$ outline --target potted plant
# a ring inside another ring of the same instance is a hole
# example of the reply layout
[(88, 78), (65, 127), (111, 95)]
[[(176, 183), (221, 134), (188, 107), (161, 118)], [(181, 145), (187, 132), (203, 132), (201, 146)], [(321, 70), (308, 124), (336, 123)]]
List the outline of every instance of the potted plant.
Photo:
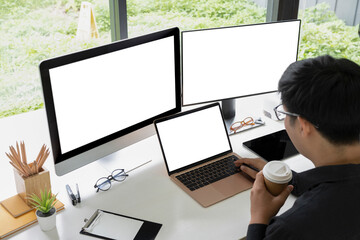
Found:
[(35, 194), (31, 194), (29, 198), (30, 201), (34, 207), (35, 207), (36, 211), (35, 213), (41, 229), (44, 231), (48, 231), (52, 229), (56, 226), (56, 210), (54, 206), (56, 204), (57, 200), (56, 201), (57, 194), (55, 195), (52, 194), (51, 190), (47, 191), (45, 187), (45, 191), (40, 191), (40, 197), (39, 197)]

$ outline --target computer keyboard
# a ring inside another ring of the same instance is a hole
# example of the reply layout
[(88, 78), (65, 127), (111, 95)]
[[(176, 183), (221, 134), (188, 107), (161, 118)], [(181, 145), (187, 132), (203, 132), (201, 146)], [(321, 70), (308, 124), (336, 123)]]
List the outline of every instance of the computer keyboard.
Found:
[(239, 168), (234, 165), (234, 161), (238, 159), (236, 156), (230, 156), (225, 158), (224, 158), (212, 163), (190, 171), (177, 176), (175, 177), (184, 184), (189, 190), (193, 191), (200, 188), (229, 176), (239, 172)]

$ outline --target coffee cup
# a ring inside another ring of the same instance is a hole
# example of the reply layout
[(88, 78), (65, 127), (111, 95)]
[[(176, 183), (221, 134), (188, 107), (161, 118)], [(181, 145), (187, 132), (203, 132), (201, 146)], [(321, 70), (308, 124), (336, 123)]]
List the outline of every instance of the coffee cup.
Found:
[(286, 163), (279, 161), (270, 161), (264, 166), (263, 171), (264, 178), (266, 187), (269, 192), (273, 195), (276, 196), (278, 195), (285, 189), (292, 178), (292, 172), (290, 168)]

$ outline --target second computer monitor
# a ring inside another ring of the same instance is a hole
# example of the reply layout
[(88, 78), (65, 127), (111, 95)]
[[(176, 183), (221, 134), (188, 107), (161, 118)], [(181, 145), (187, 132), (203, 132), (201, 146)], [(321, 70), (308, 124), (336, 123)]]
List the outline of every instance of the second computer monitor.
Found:
[(300, 20), (247, 25), (232, 27), (187, 31), (182, 32), (182, 45), (183, 105), (189, 105), (254, 95), (273, 92), (277, 90), (278, 82), (282, 74), (289, 64), (297, 60), (300, 25)]

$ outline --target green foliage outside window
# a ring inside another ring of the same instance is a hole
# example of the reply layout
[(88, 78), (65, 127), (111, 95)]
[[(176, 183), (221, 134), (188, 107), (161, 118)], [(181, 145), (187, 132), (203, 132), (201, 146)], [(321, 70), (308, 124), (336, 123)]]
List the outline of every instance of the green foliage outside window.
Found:
[[(66, 1), (46, 0), (0, 0), (0, 34), (1, 38), (0, 45), (0, 118), (41, 108), (44, 106), (43, 102), (41, 85), (38, 68), (39, 63), (45, 59), (110, 42), (110, 34), (102, 31), (100, 39), (88, 41), (80, 41), (75, 38), (77, 29), (79, 10), (79, 4), (71, 0)], [(107, 3), (103, 3), (108, 9)]]
[[(0, 118), (43, 107), (42, 93), (38, 69), (39, 63), (45, 59), (96, 46), (110, 42), (110, 23), (108, 0), (87, 0), (93, 3), (96, 20), (100, 38), (87, 41), (80, 41), (76, 39), (76, 33), (81, 0), (0, 0), (0, 109)], [(135, 36), (175, 26), (183, 30), (217, 27), (265, 22), (266, 10), (258, 6), (250, 0), (127, 0), (129, 37)], [(345, 57), (353, 60), (360, 64), (360, 39), (357, 32), (358, 27), (346, 26), (344, 21), (338, 19), (325, 3), (301, 12), (302, 26), (301, 41), (299, 51), (299, 59), (314, 57), (319, 55), (328, 54), (338, 57)]]
[(310, 58), (326, 54), (328, 54), (338, 58), (348, 58), (360, 65), (360, 38), (358, 31), (359, 26), (347, 26), (343, 20), (338, 19), (334, 12), (329, 10), (329, 4), (323, 3), (307, 9), (304, 11), (300, 12), (299, 16), (302, 20), (301, 33), (301, 40), (299, 50), (299, 59), (303, 59)]
[(149, 32), (169, 27), (176, 26), (183, 30), (228, 26), (264, 22), (266, 18), (266, 9), (258, 6), (251, 1), (247, 0), (161, 0), (128, 0), (129, 34), (139, 34), (145, 32)]

